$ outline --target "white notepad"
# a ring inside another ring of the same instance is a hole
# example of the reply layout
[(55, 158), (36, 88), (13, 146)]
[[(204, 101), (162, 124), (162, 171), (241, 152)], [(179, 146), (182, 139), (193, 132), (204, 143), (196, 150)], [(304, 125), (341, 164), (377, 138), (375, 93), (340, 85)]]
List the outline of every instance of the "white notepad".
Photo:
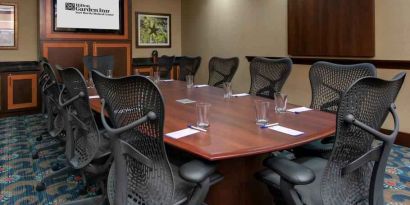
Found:
[(249, 94), (247, 93), (241, 93), (239, 94), (233, 94), (232, 97), (238, 97), (249, 96)]
[(101, 97), (99, 95), (95, 95), (93, 96), (89, 96), (89, 99), (97, 99)]
[(175, 100), (180, 103), (185, 104), (195, 103), (197, 101), (195, 101), (188, 99), (178, 99), (180, 100)]
[(297, 107), (299, 108), (294, 108), (286, 110), (289, 112), (296, 112), (294, 113), (298, 112), (298, 113), (312, 110), (312, 109), (305, 107)]
[(304, 134), (304, 132), (299, 131), (288, 128), (281, 126), (278, 125), (278, 126), (269, 127), (269, 129), (270, 129), (280, 132), (294, 136), (298, 136)]
[(204, 84), (202, 85), (195, 85), (192, 87), (196, 88), (207, 87), (209, 85)]
[(175, 80), (172, 79), (167, 79), (163, 80), (159, 80), (162, 82), (171, 82)]
[(201, 132), (199, 131), (194, 129), (188, 128), (185, 129), (166, 134), (167, 137), (170, 137), (174, 139), (178, 139), (184, 137), (194, 134)]

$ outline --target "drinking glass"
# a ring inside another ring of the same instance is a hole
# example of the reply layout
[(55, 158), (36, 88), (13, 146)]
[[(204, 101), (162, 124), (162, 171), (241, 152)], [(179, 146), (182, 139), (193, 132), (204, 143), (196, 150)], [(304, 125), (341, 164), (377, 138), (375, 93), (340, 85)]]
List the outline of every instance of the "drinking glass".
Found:
[(160, 72), (158, 71), (154, 71), (153, 74), (153, 79), (155, 83), (159, 83), (160, 81)]
[(90, 70), (89, 75), (89, 80), (87, 82), (87, 88), (94, 88), (94, 84), (92, 78), (92, 73)]
[(134, 75), (140, 75), (139, 71), (137, 70), (139, 69), (134, 69), (133, 72)]
[(113, 70), (112, 69), (108, 69), (107, 72), (106, 76), (109, 78), (112, 78), (113, 72)]
[(231, 82), (225, 82), (223, 83), (224, 93), (224, 98), (227, 99), (231, 98), (232, 96), (232, 87)]
[(192, 75), (186, 75), (186, 81), (187, 85), (186, 83), (187, 88), (192, 88), (194, 84), (193, 85), (193, 80), (194, 76)]
[(210, 103), (209, 103), (200, 102), (196, 104), (197, 118), (197, 126), (203, 128), (209, 127), (209, 113), (211, 105)]
[(267, 115), (268, 117), (269, 102), (267, 101), (259, 100), (255, 100), (255, 104), (256, 118), (256, 124), (261, 125), (263, 125), (269, 122), (268, 121)]
[(287, 95), (280, 93), (276, 93), (274, 94), (275, 100), (274, 99), (275, 103), (275, 111), (278, 113), (282, 113), (286, 112), (287, 102)]

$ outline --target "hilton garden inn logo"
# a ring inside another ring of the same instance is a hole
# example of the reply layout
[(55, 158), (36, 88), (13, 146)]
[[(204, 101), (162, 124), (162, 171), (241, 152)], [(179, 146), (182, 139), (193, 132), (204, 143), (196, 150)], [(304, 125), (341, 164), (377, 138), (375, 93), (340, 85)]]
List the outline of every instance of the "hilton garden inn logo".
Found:
[(111, 10), (110, 9), (96, 8), (91, 8), (91, 6), (90, 5), (75, 3), (70, 3), (66, 2), (65, 5), (65, 10), (71, 11), (75, 11), (78, 14), (82, 14), (101, 15), (112, 16), (115, 14), (111, 14)]

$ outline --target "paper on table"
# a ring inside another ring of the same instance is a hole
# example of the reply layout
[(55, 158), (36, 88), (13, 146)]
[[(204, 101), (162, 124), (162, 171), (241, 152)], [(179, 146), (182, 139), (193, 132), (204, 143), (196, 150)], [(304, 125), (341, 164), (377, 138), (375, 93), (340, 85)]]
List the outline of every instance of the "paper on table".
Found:
[(188, 128), (185, 129), (166, 134), (166, 136), (170, 137), (174, 139), (177, 139), (187, 136), (201, 132), (199, 131), (194, 129)]
[(234, 94), (231, 96), (236, 97), (240, 97), (247, 96), (250, 94), (246, 93), (242, 93), (238, 94)]
[(188, 104), (196, 102), (197, 101), (195, 101), (188, 99), (181, 99), (179, 100), (175, 100), (178, 102), (184, 104)]
[(291, 112), (303, 112), (312, 110), (312, 109), (305, 107), (300, 107), (296, 108), (286, 110), (288, 111)]
[(101, 97), (99, 95), (95, 95), (93, 96), (89, 96), (89, 99), (97, 99)]
[(163, 80), (159, 80), (162, 82), (171, 82), (175, 80), (172, 79), (167, 79)]
[(205, 87), (209, 86), (205, 84), (202, 85), (194, 85), (195, 88)]
[(278, 126), (269, 127), (269, 129), (270, 129), (280, 132), (294, 136), (296, 136), (304, 134), (304, 133), (299, 131), (288, 128), (281, 126), (278, 125)]

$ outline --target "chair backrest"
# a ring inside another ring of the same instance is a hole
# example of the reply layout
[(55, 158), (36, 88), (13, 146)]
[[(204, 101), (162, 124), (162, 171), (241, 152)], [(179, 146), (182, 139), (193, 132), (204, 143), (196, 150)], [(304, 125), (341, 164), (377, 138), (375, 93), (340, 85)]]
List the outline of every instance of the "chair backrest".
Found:
[(376, 77), (376, 68), (371, 64), (367, 63), (348, 65), (343, 65), (326, 62), (318, 62), (313, 64), (309, 72), (309, 76), (311, 85), (312, 93), (311, 108), (332, 113), (336, 113), (342, 95), (351, 84), (357, 80), (364, 77)]
[(208, 84), (212, 86), (221, 87), (222, 87), (224, 82), (231, 82), (231, 81), (237, 70), (239, 65), (239, 58), (235, 57), (231, 58), (226, 58), (212, 57), (209, 62), (209, 79)]
[(106, 103), (106, 110), (112, 123), (115, 128), (123, 127), (141, 118), (151, 111), (157, 115), (155, 120), (147, 121), (121, 134), (117, 142), (121, 140), (125, 142), (134, 149), (152, 161), (152, 167), (149, 167), (134, 157), (129, 156), (125, 150), (118, 150), (118, 146), (114, 146), (115, 178), (115, 204), (168, 204), (172, 201), (174, 190), (174, 183), (171, 168), (167, 156), (163, 139), (164, 113), (164, 101), (159, 89), (152, 81), (145, 77), (141, 76), (132, 76), (120, 78), (109, 79), (97, 72), (93, 72), (93, 77), (96, 88), (100, 96)]
[(59, 87), (57, 78), (53, 68), (51, 66), (48, 62), (42, 62), (44, 75), (46, 75), (45, 78), (47, 79), (44, 86), (49, 88), (44, 91), (46, 96), (48, 96), (57, 102), (58, 102), (58, 98), (60, 93), (60, 89)]
[(290, 58), (276, 59), (259, 58), (255, 58), (250, 62), (251, 85), (249, 93), (252, 95), (262, 96), (274, 99), (274, 94), (281, 91), (283, 86), (291, 72), (292, 66), (292, 62)]
[(200, 56), (196, 57), (192, 57), (182, 56), (179, 60), (179, 64), (180, 70), (179, 74), (178, 79), (179, 80), (185, 81), (186, 77), (186, 75), (191, 75), (195, 76), (196, 73), (199, 67), (201, 62), (201, 58)]
[[(399, 73), (392, 81), (387, 81), (373, 77), (365, 77), (355, 82), (344, 94), (338, 109), (337, 114), (336, 140), (330, 158), (322, 176), (321, 191), (323, 200), (323, 204), (383, 204), (383, 188), (384, 172), (388, 156), (392, 145), (397, 135), (398, 129), (398, 119), (394, 109), (391, 109), (404, 81), (405, 73)], [(373, 134), (353, 124), (347, 123), (346, 116), (353, 115), (356, 120), (361, 122), (375, 130), (379, 130), (386, 118), (390, 110), (395, 118), (395, 131), (392, 135), (387, 136), (388, 140), (383, 139), (381, 145), (376, 146), (372, 145), (375, 139), (380, 139), (377, 134)], [(364, 159), (360, 165), (346, 173), (343, 173), (345, 168), (349, 166), (354, 162), (359, 162)], [(374, 153), (373, 150), (377, 150), (376, 154), (368, 155), (368, 153)], [(374, 198), (378, 198), (375, 202)]]
[(165, 78), (169, 79), (171, 76), (171, 70), (173, 66), (173, 64), (175, 60), (175, 56), (170, 56), (162, 55), (158, 60), (158, 67), (160, 74), (161, 78)]
[(87, 56), (83, 57), (83, 62), (86, 67), (90, 72), (94, 70), (96, 70), (104, 74), (105, 75), (107, 75), (107, 70), (113, 70), (114, 68), (114, 58), (112, 55), (109, 55), (105, 56)]
[(63, 80), (65, 88), (67, 92), (64, 97), (67, 99), (72, 99), (82, 92), (83, 96), (72, 102), (66, 110), (68, 116), (71, 120), (69, 123), (68, 127), (71, 127), (70, 132), (67, 132), (66, 149), (66, 156), (72, 166), (78, 169), (84, 167), (90, 163), (98, 152), (100, 141), (100, 137), (97, 125), (90, 107), (88, 93), (86, 83), (82, 74), (75, 68), (68, 68), (62, 69), (57, 67), (58, 70)]

